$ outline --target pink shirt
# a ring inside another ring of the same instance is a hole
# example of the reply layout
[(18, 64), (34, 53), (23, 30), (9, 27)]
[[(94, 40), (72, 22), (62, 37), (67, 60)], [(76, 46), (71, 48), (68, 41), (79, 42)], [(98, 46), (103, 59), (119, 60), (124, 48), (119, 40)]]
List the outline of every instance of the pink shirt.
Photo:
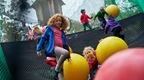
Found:
[(53, 28), (54, 32), (54, 36), (55, 42), (55, 46), (63, 47), (62, 36), (62, 31), (59, 29), (55, 27)]

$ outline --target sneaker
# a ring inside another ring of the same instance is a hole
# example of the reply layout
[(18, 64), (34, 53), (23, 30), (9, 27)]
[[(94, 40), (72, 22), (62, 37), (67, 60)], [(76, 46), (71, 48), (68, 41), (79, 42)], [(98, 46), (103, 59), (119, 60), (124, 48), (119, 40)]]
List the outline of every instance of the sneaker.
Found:
[(54, 80), (59, 80), (58, 75), (59, 73), (60, 72), (55, 70), (55, 75)]

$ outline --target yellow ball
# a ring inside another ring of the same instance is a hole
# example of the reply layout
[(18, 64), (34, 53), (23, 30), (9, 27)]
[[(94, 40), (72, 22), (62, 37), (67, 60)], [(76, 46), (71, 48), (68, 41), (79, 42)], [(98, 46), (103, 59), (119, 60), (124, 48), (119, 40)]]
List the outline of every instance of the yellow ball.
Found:
[(99, 63), (100, 64), (101, 64), (109, 57), (113, 54), (121, 50), (129, 48), (128, 47), (128, 46), (125, 41), (120, 38), (112, 36), (105, 38), (101, 40), (96, 49), (96, 53), (97, 59)]
[(71, 59), (69, 62), (68, 60), (64, 61), (63, 70), (64, 68), (64, 80), (88, 80), (89, 71), (89, 67), (88, 63), (84, 57), (78, 54), (75, 54), (73, 53), (69, 55), (71, 55)]
[(108, 14), (109, 15), (114, 16), (112, 17), (117, 17), (119, 15), (120, 11), (121, 10), (117, 7), (119, 6), (114, 5), (111, 5), (107, 6), (105, 10)]

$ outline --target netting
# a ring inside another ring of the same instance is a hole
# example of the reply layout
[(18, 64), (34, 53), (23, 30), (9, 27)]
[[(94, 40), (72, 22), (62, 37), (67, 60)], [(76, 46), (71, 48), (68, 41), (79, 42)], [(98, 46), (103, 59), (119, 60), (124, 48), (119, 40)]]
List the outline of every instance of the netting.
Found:
[(144, 11), (144, 4), (143, 6), (144, 0), (131, 0), (131, 2), (135, 3), (137, 5), (141, 8), (142, 11)]
[(5, 56), (4, 58), (3, 52), (1, 46), (0, 47), (0, 80), (11, 80), (11, 78), (9, 70), (7, 64), (5, 60)]
[(136, 14), (142, 13), (144, 10), (144, 4), (143, 6), (144, 0), (105, 0), (105, 6), (107, 6), (111, 4), (116, 4), (120, 9), (120, 14), (117, 19), (119, 19), (119, 20), (127, 18)]

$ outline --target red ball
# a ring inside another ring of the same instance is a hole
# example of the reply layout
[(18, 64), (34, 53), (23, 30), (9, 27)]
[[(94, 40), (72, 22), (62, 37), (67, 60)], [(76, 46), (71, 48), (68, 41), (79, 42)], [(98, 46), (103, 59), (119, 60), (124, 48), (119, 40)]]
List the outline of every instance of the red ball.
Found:
[(57, 63), (56, 60), (56, 58), (52, 57), (47, 57), (45, 61), (47, 65), (48, 64), (50, 67), (55, 67)]
[(119, 52), (112, 56), (107, 60), (104, 63), (100, 68), (98, 71), (94, 80), (144, 80), (144, 48), (136, 48), (134, 49), (129, 49)]

